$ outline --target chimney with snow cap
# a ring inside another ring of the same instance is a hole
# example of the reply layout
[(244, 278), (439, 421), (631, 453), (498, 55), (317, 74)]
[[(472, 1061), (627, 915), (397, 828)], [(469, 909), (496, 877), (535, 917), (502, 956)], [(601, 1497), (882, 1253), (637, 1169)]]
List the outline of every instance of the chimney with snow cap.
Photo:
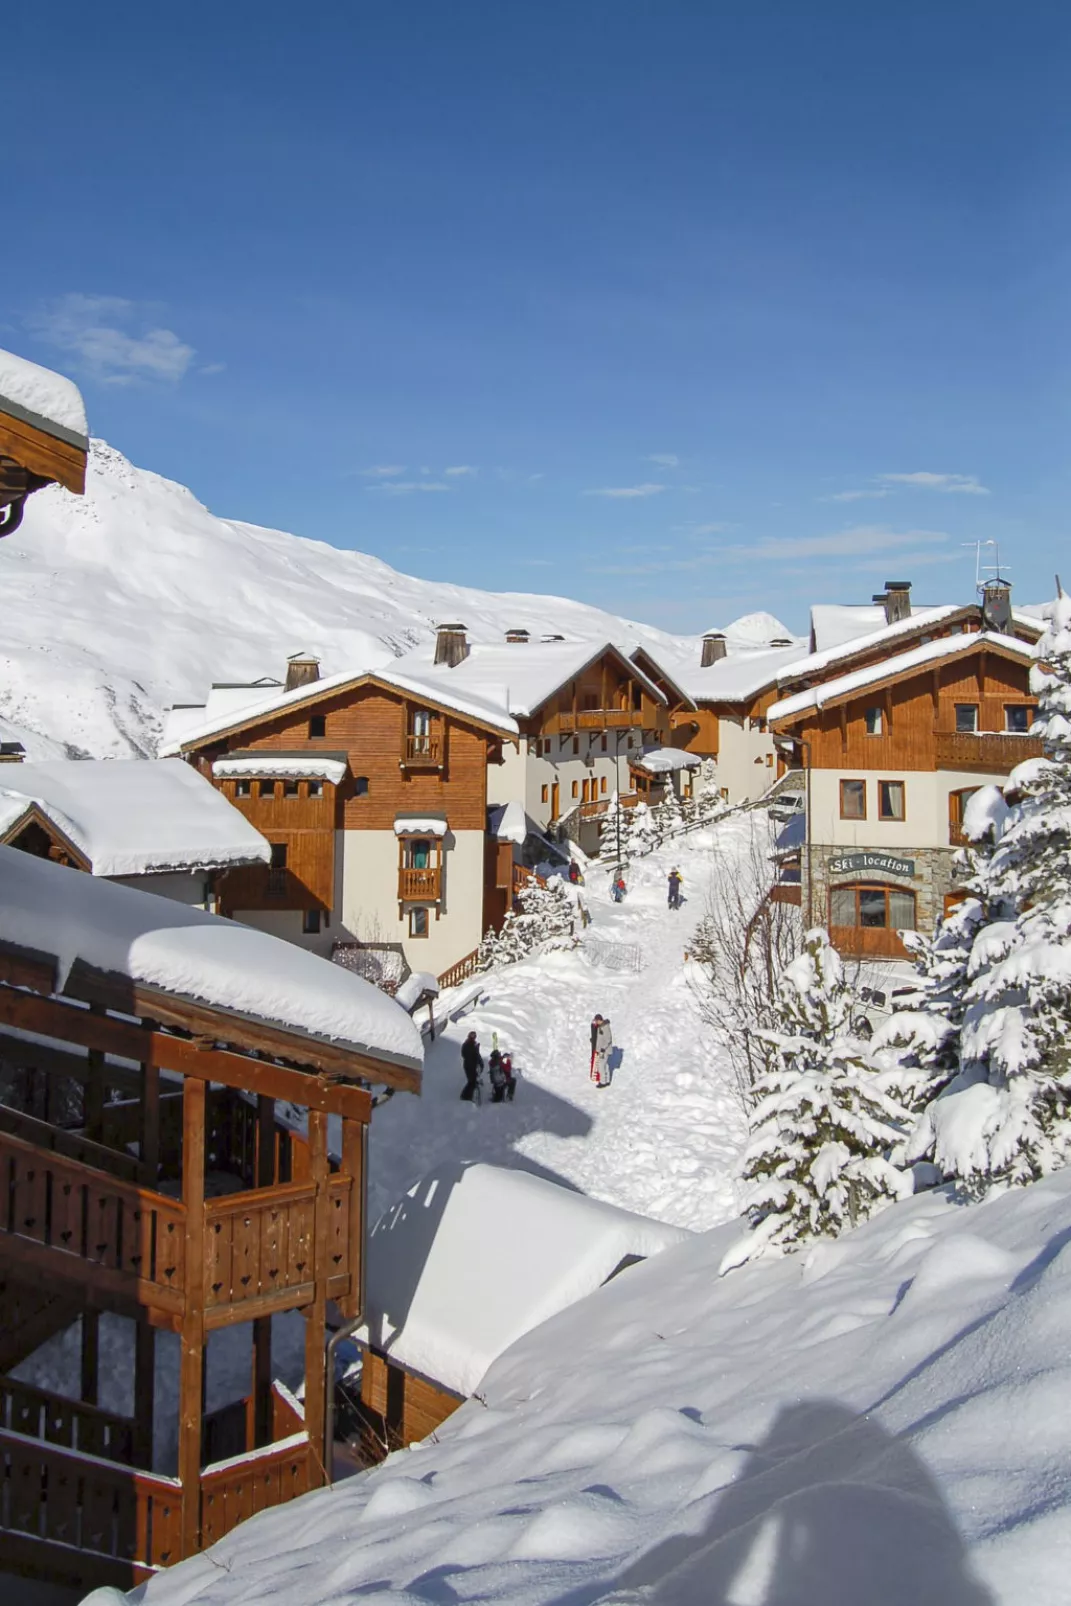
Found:
[(505, 636), (506, 642), (512, 644), (526, 644), (530, 638), (530, 634), (528, 630), (523, 628), (511, 628), (506, 631)]
[(981, 586), (982, 600), (982, 620), (984, 629), (1002, 634), (1010, 634), (1012, 620), (1011, 607), (1011, 583), (1005, 579), (996, 576)]
[(320, 678), (320, 663), (316, 656), (307, 652), (298, 652), (288, 657), (285, 686), (287, 692), (316, 681)]
[(705, 668), (726, 657), (727, 653), (727, 642), (724, 634), (719, 631), (708, 631), (702, 636), (700, 665)]
[(912, 609), (910, 599), (911, 581), (885, 581), (885, 592), (874, 595), (873, 602), (884, 607), (887, 626), (910, 618)]
[(460, 623), (442, 623), (437, 626), (437, 633), (434, 657), (434, 663), (454, 667), (463, 661), (468, 655), (467, 627)]

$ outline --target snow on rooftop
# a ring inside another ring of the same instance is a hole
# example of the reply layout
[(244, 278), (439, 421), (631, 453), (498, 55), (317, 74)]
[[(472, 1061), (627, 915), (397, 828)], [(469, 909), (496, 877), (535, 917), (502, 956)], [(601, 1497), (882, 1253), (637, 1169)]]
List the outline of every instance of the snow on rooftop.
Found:
[(791, 664), (784, 673), (784, 678), (789, 681), (821, 672), (832, 664), (860, 652), (868, 651), (887, 642), (893, 643), (916, 632), (924, 633), (964, 610), (961, 604), (949, 604), (914, 611), (911, 615), (890, 625), (884, 623), (884, 610), (875, 610), (881, 613), (882, 627), (863, 629), (838, 644), (810, 653)]
[(23, 817), (31, 805), (29, 799), (21, 793), (0, 788), (0, 835), (5, 834)]
[(406, 674), (411, 672), (427, 683), (485, 699), (516, 718), (531, 717), (549, 698), (607, 650), (619, 654), (630, 671), (659, 703), (665, 700), (658, 688), (629, 660), (627, 652), (614, 642), (589, 640), (583, 641), (548, 641), (521, 643), (472, 641), (468, 654), (458, 665), (434, 664), (432, 651), (422, 647), (400, 660)]
[(532, 828), (521, 801), (513, 800), (503, 806), (492, 810), (490, 817), (490, 832), (498, 841), (507, 841), (519, 846), (523, 845)]
[(266, 750), (261, 754), (221, 759), (213, 762), (212, 773), (216, 778), (319, 778), (338, 786), (344, 778), (348, 767), (347, 760), (318, 755), (314, 752), (295, 754), (279, 754)]
[(606, 1282), (631, 1257), (646, 1258), (691, 1237), (685, 1229), (667, 1226), (590, 1198), (527, 1172), (481, 1164), (441, 1166), (420, 1180), (378, 1221), (369, 1240), (367, 1338), (397, 1361), (461, 1395), (473, 1393), (491, 1363), (518, 1338)]
[(773, 704), (768, 711), (768, 719), (772, 721), (786, 718), (812, 707), (819, 708), (852, 692), (921, 666), (962, 655), (985, 645), (999, 647), (1026, 660), (1033, 658), (1032, 648), (1021, 640), (994, 632), (976, 632), (938, 639), (816, 686)]
[(780, 674), (806, 654), (807, 647), (801, 640), (788, 647), (754, 649), (729, 642), (726, 656), (705, 667), (700, 663), (698, 646), (690, 656), (671, 656), (662, 649), (647, 648), (648, 655), (657, 663), (665, 662), (667, 674), (696, 702), (732, 702), (749, 700), (776, 683)]
[(0, 350), (0, 409), (84, 451), (88, 449), (88, 428), (84, 404), (77, 386), (67, 378), (5, 350)]
[(88, 859), (94, 875), (121, 876), (224, 867), (270, 861), (270, 847), (261, 834), (197, 770), (178, 760), (86, 760), (33, 761), (7, 767), (2, 777), (4, 793), (36, 804)]
[(0, 939), (58, 956), (63, 979), (76, 960), (212, 1006), (418, 1067), (423, 1061), (420, 1034), (404, 1010), (384, 993), (346, 969), (263, 932), (156, 895), (116, 885), (7, 847), (0, 849)]
[(793, 634), (777, 617), (766, 611), (756, 611), (735, 619), (720, 632), (728, 638), (757, 647), (767, 647), (776, 642), (792, 641), (796, 639)]
[(665, 774), (680, 770), (700, 768), (702, 761), (701, 757), (676, 748), (659, 748), (650, 750), (631, 760), (633, 768), (641, 769), (651, 774)]
[(425, 998), (438, 996), (440, 991), (438, 980), (434, 973), (417, 971), (411, 973), (397, 989), (394, 995), (395, 1001), (409, 1012)]
[(443, 816), (426, 814), (406, 814), (395, 817), (394, 830), (396, 835), (420, 835), (440, 838), (445, 837), (448, 831), (447, 821)]
[(816, 652), (837, 648), (854, 639), (885, 627), (888, 621), (884, 607), (877, 604), (856, 605), (816, 604), (810, 610), (812, 638)]

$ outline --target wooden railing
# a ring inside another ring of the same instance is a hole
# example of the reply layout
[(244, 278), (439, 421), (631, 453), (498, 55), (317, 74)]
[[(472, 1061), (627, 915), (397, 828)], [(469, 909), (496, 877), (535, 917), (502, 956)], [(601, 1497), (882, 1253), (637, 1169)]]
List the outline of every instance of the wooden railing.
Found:
[(530, 868), (521, 864), (514, 864), (512, 868), (512, 890), (515, 895), (523, 887), (531, 883), (541, 887), (546, 887), (546, 880)]
[(95, 1269), (144, 1286), (145, 1302), (173, 1310), (182, 1309), (185, 1274), (185, 1214), (183, 1204), (35, 1147), (6, 1133), (0, 1133), (0, 1233), (9, 1234), (15, 1242), (56, 1251)]
[(425, 734), (416, 734), (407, 731), (403, 744), (403, 753), (402, 762), (409, 767), (440, 767), (442, 763), (443, 749), (443, 739), (440, 732), (434, 731)]
[(74, 1449), (106, 1460), (130, 1465), (133, 1459), (134, 1421), (4, 1376), (0, 1376), (0, 1428), (56, 1446)]
[(559, 713), (550, 717), (543, 728), (546, 734), (564, 734), (575, 731), (586, 730), (641, 728), (649, 721), (641, 709), (593, 709)]
[(4, 1535), (3, 1552), (31, 1557), (38, 1550), (44, 1559), (52, 1546), (98, 1561), (114, 1563), (113, 1580), (128, 1585), (151, 1569), (180, 1559), (181, 1488), (176, 1480), (127, 1468), (76, 1450), (56, 1448), (5, 1429), (0, 1429), (0, 1530)]
[(476, 973), (479, 954), (479, 948), (470, 953), (443, 972), (437, 978), (440, 989), (444, 990), (457, 985)]
[[(601, 798), (579, 804), (579, 814), (582, 819), (601, 818), (607, 811), (611, 802), (611, 798)], [(619, 795), (620, 806), (624, 809), (634, 808), (641, 800), (638, 792), (633, 791)]]
[(205, 1469), (201, 1476), (201, 1545), (208, 1547), (222, 1538), (241, 1522), (260, 1511), (298, 1497), (321, 1481), (314, 1469), (313, 1450), (305, 1433), (301, 1432), (284, 1441)]
[(0, 1129), (39, 1149), (43, 1149), (130, 1182), (136, 1182), (139, 1175), (139, 1161), (126, 1152), (88, 1139), (78, 1132), (65, 1129), (25, 1114), (7, 1105), (0, 1105)]
[[(313, 1244), (315, 1187), (309, 1182), (295, 1182), (273, 1188), (228, 1195), (205, 1201), (205, 1308), (240, 1305), (251, 1300), (269, 1300), (280, 1308), (289, 1308), (311, 1298), (313, 1289)], [(351, 1177), (335, 1174), (328, 1183), (328, 1258), (331, 1267), (349, 1267)], [(349, 1291), (349, 1271), (344, 1269), (329, 1276), (328, 1291), (333, 1298)]]
[(421, 868), (400, 868), (399, 873), (398, 898), (402, 900), (438, 901), (441, 894), (441, 867), (436, 866)]
[(1028, 758), (1040, 756), (1043, 752), (1041, 739), (1028, 734), (944, 732), (937, 732), (935, 738), (935, 757), (938, 768), (979, 772), (1009, 773), (1015, 766)]

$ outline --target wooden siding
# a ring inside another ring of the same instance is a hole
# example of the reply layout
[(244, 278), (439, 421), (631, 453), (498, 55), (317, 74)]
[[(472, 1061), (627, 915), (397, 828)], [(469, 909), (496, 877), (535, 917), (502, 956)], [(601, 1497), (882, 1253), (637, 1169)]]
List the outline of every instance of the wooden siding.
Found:
[(671, 739), (672, 745), (700, 756), (716, 758), (718, 754), (720, 725), (718, 712), (713, 706), (703, 706), (692, 712), (680, 712), (671, 717), (672, 728)]
[(76, 494), (84, 494), (87, 452), (59, 439), (3, 411), (0, 405), (0, 454), (12, 458), (25, 469), (45, 479), (57, 482)]
[(463, 1403), (462, 1397), (399, 1365), (374, 1349), (366, 1348), (362, 1370), (361, 1402), (371, 1420), (374, 1438), (384, 1453), (426, 1438)]
[(651, 729), (668, 738), (668, 709), (652, 696), (646, 685), (609, 653), (604, 653), (578, 676), (564, 685), (523, 723), (525, 734), (532, 736), (553, 736), (582, 731), (621, 729)]

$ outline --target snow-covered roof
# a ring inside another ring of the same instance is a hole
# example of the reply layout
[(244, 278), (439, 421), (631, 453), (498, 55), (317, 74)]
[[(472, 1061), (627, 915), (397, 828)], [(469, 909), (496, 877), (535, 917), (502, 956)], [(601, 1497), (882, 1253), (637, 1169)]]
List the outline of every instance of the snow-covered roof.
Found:
[(84, 451), (88, 451), (88, 428), (84, 404), (77, 386), (67, 378), (5, 350), (0, 350), (0, 410)]
[(776, 643), (795, 640), (794, 635), (775, 615), (763, 609), (736, 618), (723, 628), (713, 627), (709, 633), (719, 633), (743, 645), (766, 649)]
[(150, 893), (115, 885), (10, 848), (0, 848), (0, 939), (58, 957), (61, 984), (76, 961), (218, 1008), (419, 1068), (423, 1058), (419, 1031), (406, 1013), (389, 996), (346, 969), (263, 932)]
[(491, 811), (489, 824), (491, 833), (498, 841), (508, 841), (518, 846), (522, 846), (532, 828), (521, 801), (513, 800), (508, 803)]
[(14, 827), (27, 813), (32, 806), (32, 801), (22, 794), (5, 788), (0, 790), (0, 836), (4, 835)]
[(694, 702), (735, 702), (748, 701), (776, 682), (785, 669), (806, 655), (806, 643), (800, 642), (788, 647), (755, 649), (741, 645), (734, 646), (730, 640), (726, 656), (707, 666), (700, 665), (698, 647), (691, 657), (672, 655), (663, 649), (644, 648), (650, 658), (667, 672)]
[(885, 627), (888, 621), (884, 607), (879, 604), (856, 605), (816, 604), (810, 608), (811, 632), (815, 652), (822, 652), (839, 647), (849, 641)]
[[(838, 645), (811, 653), (790, 665), (779, 678), (788, 683), (820, 674), (838, 663), (887, 644), (895, 644), (915, 634), (922, 634), (959, 616), (978, 618), (974, 605), (947, 604), (913, 611), (910, 616), (885, 627), (871, 629), (850, 637)], [(1043, 626), (1037, 618), (1022, 610), (1014, 609), (1011, 614), (1014, 623), (1039, 634)]]
[[(410, 672), (433, 685), (487, 700), (516, 718), (530, 717), (564, 686), (580, 674), (607, 651), (619, 658), (623, 667), (645, 686), (655, 701), (665, 703), (664, 693), (629, 659), (627, 651), (613, 642), (588, 640), (516, 643), (473, 641), (466, 656), (458, 665), (434, 664), (433, 649), (421, 648), (407, 655), (400, 661), (406, 673)], [(436, 694), (444, 701), (445, 692)]]
[(394, 822), (395, 835), (417, 835), (441, 838), (446, 836), (448, 829), (447, 821), (443, 816), (427, 814), (397, 815)]
[[(405, 658), (405, 671), (389, 665), (372, 670), (346, 671), (285, 691), (270, 690), (267, 694), (212, 714), (211, 697), (198, 724), (187, 725), (185, 718), (178, 720), (177, 730), (167, 727), (160, 748), (161, 756), (173, 755), (234, 727), (260, 721), (364, 681), (383, 684), (405, 694), (454, 711), (508, 736), (517, 734), (516, 723), (505, 710), (505, 697), (488, 695), (426, 675), (424, 664), (417, 675), (415, 661)], [(238, 688), (254, 692), (258, 688)]]
[(647, 751), (639, 757), (631, 760), (632, 767), (644, 770), (651, 774), (667, 774), (678, 770), (699, 768), (703, 762), (701, 757), (676, 748), (660, 748)]
[(2, 778), (5, 797), (35, 804), (84, 856), (96, 876), (115, 876), (216, 868), (270, 861), (270, 847), (264, 837), (194, 767), (177, 760), (54, 760), (6, 766)]
[(806, 814), (801, 811), (791, 817), (778, 833), (775, 839), (774, 848), (776, 855), (796, 853), (805, 845), (807, 827)]
[(440, 991), (439, 984), (436, 976), (429, 972), (412, 972), (397, 989), (394, 995), (395, 1001), (409, 1012), (427, 997), (437, 997)]
[(314, 752), (281, 754), (266, 750), (262, 753), (216, 760), (211, 767), (215, 778), (320, 778), (337, 786), (342, 782), (348, 767), (347, 759), (319, 756)]
[(999, 648), (1028, 662), (1034, 657), (1031, 646), (1015, 638), (992, 632), (976, 632), (939, 639), (885, 659), (878, 663), (828, 681), (773, 704), (767, 712), (770, 722), (784, 719), (810, 708), (820, 708), (854, 692), (920, 667), (961, 656), (986, 646)]
[(473, 1393), (490, 1364), (518, 1338), (602, 1285), (629, 1257), (646, 1258), (692, 1236), (687, 1232), (608, 1205), (524, 1171), (482, 1164), (442, 1166), (417, 1182), (378, 1222), (369, 1240), (366, 1338), (400, 1363), (464, 1396)]

